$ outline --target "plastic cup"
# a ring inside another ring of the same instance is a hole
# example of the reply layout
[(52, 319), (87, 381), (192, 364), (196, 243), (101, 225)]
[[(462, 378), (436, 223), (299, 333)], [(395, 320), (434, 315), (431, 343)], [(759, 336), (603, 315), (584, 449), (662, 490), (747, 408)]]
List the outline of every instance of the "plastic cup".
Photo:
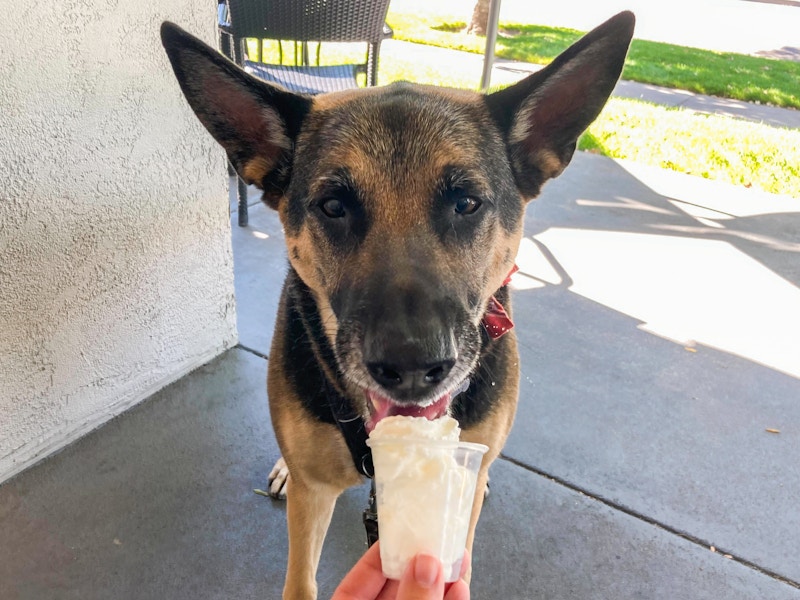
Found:
[(478, 472), (487, 446), (474, 443), (423, 439), (388, 438), (368, 441), (373, 457), (382, 568), (385, 576), (394, 579), (400, 579), (411, 559), (420, 552), (437, 557), (442, 563), (446, 582), (456, 581), (459, 577), (469, 528)]

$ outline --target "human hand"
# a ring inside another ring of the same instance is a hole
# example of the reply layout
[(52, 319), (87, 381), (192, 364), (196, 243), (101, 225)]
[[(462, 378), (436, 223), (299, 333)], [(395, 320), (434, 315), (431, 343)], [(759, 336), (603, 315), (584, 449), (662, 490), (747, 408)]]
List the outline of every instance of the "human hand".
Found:
[[(370, 548), (345, 577), (334, 593), (332, 600), (469, 600), (470, 592), (467, 583), (462, 579), (450, 584), (444, 584), (444, 573), (440, 562), (434, 557), (426, 555), (418, 555), (413, 558), (400, 581), (388, 579), (383, 575), (379, 550), (379, 541)], [(466, 551), (461, 569), (461, 577), (468, 571), (470, 558)]]

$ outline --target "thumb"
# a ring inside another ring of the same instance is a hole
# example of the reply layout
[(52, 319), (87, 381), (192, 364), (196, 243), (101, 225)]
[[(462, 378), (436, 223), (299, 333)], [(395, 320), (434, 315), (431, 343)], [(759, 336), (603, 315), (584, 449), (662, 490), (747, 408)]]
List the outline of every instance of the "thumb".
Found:
[(438, 559), (430, 555), (419, 554), (412, 559), (405, 571), (401, 579), (397, 595), (397, 600), (442, 600), (444, 593), (444, 575), (442, 566)]

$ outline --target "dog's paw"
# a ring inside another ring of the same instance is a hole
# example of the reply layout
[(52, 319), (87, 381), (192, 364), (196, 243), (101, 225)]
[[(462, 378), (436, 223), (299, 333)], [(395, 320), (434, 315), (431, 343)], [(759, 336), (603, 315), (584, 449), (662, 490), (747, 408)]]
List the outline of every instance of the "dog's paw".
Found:
[(268, 490), (269, 496), (275, 499), (286, 500), (286, 484), (289, 473), (287, 466), (282, 456), (276, 461), (276, 462), (268, 477)]

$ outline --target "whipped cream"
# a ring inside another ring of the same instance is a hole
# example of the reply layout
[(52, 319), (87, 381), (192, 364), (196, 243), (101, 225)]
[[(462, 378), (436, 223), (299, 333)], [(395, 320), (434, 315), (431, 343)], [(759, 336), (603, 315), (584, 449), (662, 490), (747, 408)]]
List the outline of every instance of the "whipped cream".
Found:
[(388, 416), (379, 421), (369, 436), (369, 440), (378, 440), (406, 438), (453, 441), (459, 441), (460, 429), (457, 420), (447, 415), (434, 420), (430, 420), (424, 417), (400, 416)]
[[(459, 443), (460, 429), (456, 420), (447, 416), (432, 421), (421, 417), (391, 416), (380, 420), (369, 436), (368, 444), (372, 449), (378, 505), (378, 517), (381, 546), (381, 557), (384, 574), (391, 578), (399, 579), (408, 563), (415, 554), (423, 552), (436, 556), (442, 561), (447, 582), (458, 578), (470, 520), (478, 469), (485, 446)], [(472, 460), (466, 458), (471, 452)]]

